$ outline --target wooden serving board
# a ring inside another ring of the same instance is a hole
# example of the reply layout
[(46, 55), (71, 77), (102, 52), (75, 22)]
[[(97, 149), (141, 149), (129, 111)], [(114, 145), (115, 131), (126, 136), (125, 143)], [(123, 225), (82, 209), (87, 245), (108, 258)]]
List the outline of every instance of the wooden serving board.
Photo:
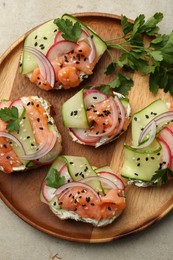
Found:
[[(132, 186), (126, 187), (127, 206), (123, 214), (112, 224), (103, 228), (94, 228), (89, 224), (77, 222), (71, 220), (65, 221), (60, 220), (49, 210), (48, 206), (42, 203), (39, 198), (40, 185), (48, 169), (48, 165), (31, 171), (17, 173), (9, 175), (0, 172), (0, 197), (9, 208), (22, 219), (34, 227), (50, 235), (67, 240), (92, 243), (107, 242), (142, 230), (163, 217), (173, 208), (173, 182), (170, 182), (161, 188), (139, 188)], [(56, 114), (55, 119), (63, 141), (63, 154), (85, 156), (88, 158), (92, 165), (99, 166), (107, 164), (111, 166), (120, 175), (123, 159), (123, 146), (124, 142), (130, 142), (130, 129), (115, 142), (106, 145), (96, 149), (92, 147), (83, 146), (72, 141), (62, 124), (60, 111), (62, 103), (80, 89), (66, 91), (64, 90), (47, 92), (39, 89), (26, 78), (20, 74), (18, 65), (25, 37), (27, 33), (17, 41), (5, 52), (0, 61), (0, 99), (15, 99), (22, 96), (33, 95), (39, 95), (51, 102), (55, 109)], [(119, 37), (122, 33), (120, 21), (120, 17), (112, 15), (100, 13), (84, 13), (82, 14), (75, 14), (78, 18), (93, 29), (104, 39), (110, 39), (114, 37)], [(136, 73), (133, 77), (135, 84), (129, 96), (133, 112), (137, 111), (159, 97), (170, 102), (171, 97), (160, 92), (157, 96), (153, 96), (148, 89), (148, 78)], [(104, 70), (109, 61), (109, 56), (105, 54), (96, 67), (92, 76), (81, 85), (81, 87), (88, 85), (106, 83), (110, 81), (112, 77), (104, 76)], [(115, 56), (121, 54), (118, 52), (114, 52)]]

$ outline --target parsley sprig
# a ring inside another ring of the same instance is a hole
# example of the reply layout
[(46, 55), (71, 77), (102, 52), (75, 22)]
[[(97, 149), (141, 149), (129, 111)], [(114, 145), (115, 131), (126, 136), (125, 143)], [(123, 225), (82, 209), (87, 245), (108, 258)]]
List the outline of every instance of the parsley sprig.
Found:
[[(116, 60), (111, 56), (112, 61), (107, 67), (105, 73), (107, 75), (118, 71), (118, 68), (133, 72), (137, 71), (145, 75), (149, 74), (149, 88), (152, 93), (156, 94), (159, 88), (163, 89), (164, 93), (168, 92), (173, 96), (173, 32), (167, 35), (163, 34), (159, 34), (159, 29), (158, 24), (163, 18), (163, 13), (156, 13), (145, 22), (145, 16), (142, 14), (138, 16), (135, 20), (133, 25), (130, 21), (129, 22), (126, 16), (121, 15), (121, 22), (123, 33), (122, 37), (114, 39), (108, 40), (107, 43), (108, 48), (112, 48), (117, 49), (122, 51), (121, 56)], [(144, 34), (151, 37), (152, 35), (152, 38), (148, 46), (145, 46), (144, 41)], [(126, 87), (126, 83), (125, 83), (124, 87)], [(130, 91), (130, 87), (127, 87)]]
[(65, 40), (69, 40), (74, 42), (78, 42), (77, 41), (79, 38), (82, 32), (81, 26), (79, 22), (77, 22), (73, 24), (69, 19), (58, 18), (54, 20), (54, 22), (58, 27), (61, 32), (62, 30), (62, 36)]
[(157, 170), (153, 176), (152, 177), (151, 181), (156, 181), (157, 179), (157, 186), (159, 186), (159, 187), (163, 184), (167, 183), (169, 178), (169, 177), (173, 177), (173, 171), (172, 171), (168, 168), (164, 168), (166, 169)]
[(52, 168), (46, 178), (46, 185), (51, 187), (56, 188), (64, 184), (65, 182), (65, 178), (64, 176), (60, 176), (60, 172), (58, 171), (56, 170), (58, 169)]
[(9, 132), (14, 132), (12, 131), (18, 132), (20, 127), (20, 122), (22, 119), (25, 113), (25, 109), (23, 109), (23, 111), (20, 117), (19, 114), (18, 109), (14, 106), (10, 107), (12, 108), (7, 108), (7, 107), (0, 109), (0, 120), (1, 118), (4, 122), (8, 122), (6, 128)]

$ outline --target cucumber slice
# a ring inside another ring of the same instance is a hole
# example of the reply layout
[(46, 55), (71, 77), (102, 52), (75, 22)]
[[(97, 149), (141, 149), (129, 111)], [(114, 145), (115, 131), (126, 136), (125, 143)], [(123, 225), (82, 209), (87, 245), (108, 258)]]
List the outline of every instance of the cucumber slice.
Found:
[[(50, 47), (54, 42), (55, 35), (58, 29), (56, 25), (52, 22), (55, 20), (51, 20), (51, 21), (45, 23), (37, 28), (27, 36), (24, 43), (24, 47), (29, 46), (37, 49), (43, 53), (45, 55)], [(31, 56), (33, 55), (31, 54), (26, 51), (24, 51), (21, 60), (22, 64), (21, 71), (22, 74), (26, 74), (30, 73), (37, 67), (38, 67), (35, 57)]]
[(168, 105), (160, 99), (158, 99), (143, 109), (134, 114), (132, 118), (132, 145), (136, 146), (137, 144), (138, 146), (138, 140), (142, 130), (154, 117), (158, 115), (168, 111)]
[(68, 19), (74, 23), (77, 22), (79, 22), (84, 29), (90, 34), (93, 40), (93, 41), (95, 44), (98, 57), (100, 58), (106, 50), (107, 49), (107, 45), (106, 44), (95, 32), (80, 21), (76, 18), (68, 14), (65, 14), (61, 17), (64, 19)]
[[(73, 181), (78, 181), (84, 178), (92, 176), (97, 176), (96, 172), (93, 169), (86, 158), (85, 157), (71, 156), (63, 156), (65, 155), (57, 157), (57, 158), (54, 162), (50, 168), (46, 177), (48, 176), (53, 168), (58, 170), (59, 172), (64, 165), (65, 164), (67, 165), (68, 171)], [(93, 187), (96, 191), (103, 193), (103, 190), (100, 181), (91, 181), (93, 182), (88, 184)]]
[[(18, 139), (19, 139), (23, 146), (27, 154), (35, 152), (38, 146), (37, 146), (33, 132), (30, 122), (30, 121), (26, 113), (26, 111), (23, 117), (23, 118), (20, 123), (20, 128), (18, 132), (12, 132), (13, 135)], [(10, 143), (14, 150), (20, 159), (21, 156), (23, 156), (23, 152), (21, 150), (17, 145), (17, 144), (12, 141)], [(31, 165), (27, 163), (30, 161), (26, 161), (22, 160), (22, 163), (27, 166)]]
[(62, 118), (64, 126), (70, 128), (89, 128), (89, 125), (86, 113), (83, 95), (83, 89), (73, 96), (63, 104), (62, 109)]
[(133, 149), (132, 147), (125, 145), (124, 147), (124, 151), (125, 155), (124, 162), (122, 169), (122, 173), (121, 176), (127, 178), (131, 180), (138, 180), (146, 182), (150, 182), (156, 170), (158, 170), (160, 166), (160, 163), (162, 159), (162, 152), (161, 147), (160, 145), (160, 150), (156, 149), (156, 151), (154, 147), (156, 144), (155, 145), (154, 143), (153, 150), (144, 150), (140, 152), (139, 153), (140, 149)]

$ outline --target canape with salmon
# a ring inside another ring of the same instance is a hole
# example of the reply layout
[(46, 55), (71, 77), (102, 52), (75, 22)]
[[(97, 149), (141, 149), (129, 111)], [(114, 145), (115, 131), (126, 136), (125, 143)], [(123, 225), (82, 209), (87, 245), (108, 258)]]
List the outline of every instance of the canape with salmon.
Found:
[(168, 182), (173, 176), (173, 109), (172, 102), (165, 102), (160, 99), (158, 99), (153, 102), (139, 111), (134, 114), (132, 118), (132, 143), (130, 146), (125, 143), (124, 150), (124, 161), (122, 169), (122, 176), (128, 179), (128, 184), (134, 184), (141, 187), (147, 187), (152, 185), (156, 186), (160, 186), (163, 184)]
[(81, 90), (64, 103), (62, 107), (62, 118), (64, 126), (68, 128), (73, 140), (81, 144), (97, 147), (110, 142), (116, 139), (123, 133), (126, 131), (130, 122), (131, 106), (130, 108), (129, 100), (121, 94), (116, 92), (108, 85), (102, 85), (89, 88), (85, 88)]
[(30, 33), (25, 39), (23, 53), (21, 59), (21, 73), (29, 77), (30, 81), (36, 84), (40, 88), (45, 90), (60, 89), (62, 88), (67, 89), (77, 87), (86, 78), (93, 73), (93, 69), (107, 48), (106, 43), (94, 32), (88, 27), (71, 15), (66, 14), (59, 18), (48, 22), (40, 26)]
[(17, 171), (29, 169), (43, 165), (51, 164), (61, 151), (61, 137), (56, 126), (53, 118), (51, 112), (52, 107), (49, 102), (40, 97), (36, 96), (30, 96), (28, 97), (21, 97), (16, 100), (12, 101), (1, 101), (0, 104), (0, 170), (8, 174)]
[(81, 221), (93, 224), (95, 226), (104, 226), (111, 223), (122, 213), (125, 208), (125, 196), (124, 191), (125, 187), (123, 181), (112, 171), (110, 167), (106, 166), (98, 168), (92, 167), (85, 157), (69, 156), (63, 156), (65, 155), (57, 157), (51, 167), (41, 186), (40, 197), (41, 201), (45, 203), (50, 207), (51, 211), (61, 219), (72, 219), (77, 221)]

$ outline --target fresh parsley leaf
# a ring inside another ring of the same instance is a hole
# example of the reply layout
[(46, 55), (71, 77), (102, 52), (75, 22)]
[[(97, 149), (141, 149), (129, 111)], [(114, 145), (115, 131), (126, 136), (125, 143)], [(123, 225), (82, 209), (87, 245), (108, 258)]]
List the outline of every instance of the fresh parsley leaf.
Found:
[(58, 169), (52, 168), (46, 178), (46, 185), (53, 188), (56, 188), (64, 184), (65, 182), (65, 178), (64, 176), (60, 176), (60, 172), (58, 171), (56, 170)]
[(172, 171), (168, 168), (164, 168), (166, 169), (163, 169), (155, 171), (155, 173), (152, 177), (151, 181), (158, 181), (158, 186), (161, 186), (163, 184), (167, 183), (167, 182), (169, 178), (169, 177), (173, 177), (173, 171)]
[(116, 71), (116, 63), (115, 62), (111, 62), (106, 68), (104, 73), (107, 75), (109, 75)]
[(130, 22), (129, 22), (127, 17), (123, 15), (121, 15), (121, 24), (124, 35), (126, 35), (131, 32), (133, 28), (133, 24)]
[(69, 40), (74, 42), (78, 42), (77, 41), (79, 38), (82, 32), (81, 26), (79, 22), (75, 22), (73, 25), (73, 22), (68, 19), (64, 20), (66, 19), (60, 18), (58, 18), (54, 20), (54, 22), (58, 27), (61, 32), (62, 30), (62, 36), (65, 40)]
[(110, 96), (111, 93), (110, 88), (111, 88), (109, 84), (105, 85), (102, 85), (96, 88), (98, 89), (98, 90), (102, 92), (108, 96)]
[(124, 96), (128, 95), (128, 93), (133, 85), (133, 80), (131, 78), (120, 73), (118, 73), (116, 77), (116, 79), (109, 83), (109, 86), (114, 89), (115, 88), (117, 92), (118, 92), (124, 95)]
[(150, 17), (142, 27), (141, 30), (141, 32), (145, 32), (147, 35), (152, 36), (156, 35), (158, 33), (159, 29), (160, 28), (156, 25), (161, 21), (162, 21), (163, 17), (163, 14), (161, 13), (156, 13), (151, 17)]
[(6, 129), (10, 132), (16, 131), (17, 132), (19, 130), (20, 126), (20, 122), (23, 117), (24, 112), (25, 114), (25, 109), (24, 109), (22, 114), (19, 118), (18, 109), (14, 106), (10, 107), (12, 108), (8, 108), (6, 107), (2, 109), (0, 109), (0, 117), (4, 122), (8, 122), (7, 127), (6, 125)]

